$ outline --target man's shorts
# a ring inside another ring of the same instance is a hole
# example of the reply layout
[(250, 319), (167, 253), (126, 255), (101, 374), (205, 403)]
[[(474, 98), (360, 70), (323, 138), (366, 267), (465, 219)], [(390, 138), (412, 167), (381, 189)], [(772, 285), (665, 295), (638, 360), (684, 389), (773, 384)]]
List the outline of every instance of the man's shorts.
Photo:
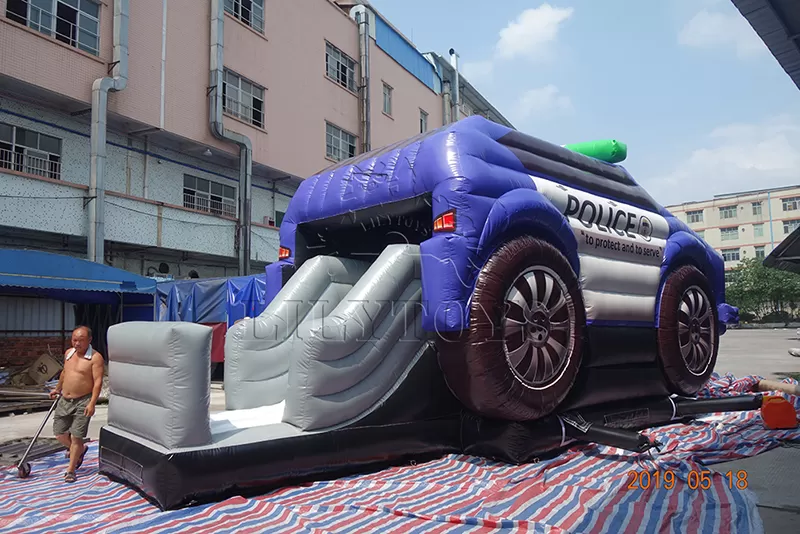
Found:
[(88, 432), (89, 423), (91, 418), (84, 415), (84, 411), (93, 396), (89, 394), (82, 397), (71, 399), (60, 397), (54, 411), (54, 416), (53, 431), (55, 435), (60, 435), (68, 432), (74, 437), (81, 438), (85, 438)]

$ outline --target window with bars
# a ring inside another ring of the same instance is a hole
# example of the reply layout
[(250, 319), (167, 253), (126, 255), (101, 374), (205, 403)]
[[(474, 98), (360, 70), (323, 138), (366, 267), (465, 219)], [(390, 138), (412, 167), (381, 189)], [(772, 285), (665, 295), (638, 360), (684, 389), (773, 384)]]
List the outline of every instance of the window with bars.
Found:
[(423, 110), (420, 110), (420, 133), (424, 133), (427, 132), (428, 128), (428, 113)]
[(800, 220), (787, 220), (783, 222), (784, 234), (789, 234), (791, 233), (800, 226)]
[(11, 20), (27, 26), (43, 34), (54, 38), (69, 45), (94, 55), (99, 55), (99, 17), (100, 7), (99, 2), (92, 0), (7, 0), (6, 16)]
[(264, 0), (225, 0), (224, 4), (226, 13), (227, 12), (239, 20), (246, 24), (260, 33), (264, 33)]
[(733, 269), (731, 270), (725, 271), (724, 276), (724, 281), (726, 285), (730, 284), (736, 281), (738, 275), (738, 271)]
[(264, 88), (245, 79), (232, 71), (224, 69), (223, 91), (224, 111), (260, 128), (264, 128)]
[(758, 216), (762, 215), (762, 203), (763, 202), (759, 201), (757, 202), (753, 202), (751, 203), (752, 209), (752, 213), (754, 216)]
[(761, 260), (765, 259), (765, 246), (756, 246), (755, 249), (755, 257), (757, 260)]
[(734, 240), (738, 239), (738, 234), (739, 230), (738, 227), (729, 227), (727, 228), (720, 228), (721, 240), (723, 241)]
[(727, 262), (740, 261), (740, 248), (734, 248), (732, 249), (726, 249), (720, 250), (724, 261)]
[(763, 237), (764, 235), (764, 224), (762, 223), (760, 224), (754, 224), (753, 227), (753, 233), (754, 237)]
[(0, 169), (7, 169), (53, 179), (61, 179), (61, 161), (62, 143), (61, 139), (16, 126), (0, 123)]
[(387, 84), (383, 82), (383, 112), (391, 117), (392, 114), (392, 104), (393, 88)]
[(703, 222), (703, 210), (696, 210), (694, 211), (687, 211), (686, 216), (687, 214), (687, 221), (690, 223), (696, 223)]
[(737, 214), (737, 205), (731, 205), (729, 206), (725, 206), (719, 207), (719, 215), (720, 219), (727, 219), (736, 218)]
[(356, 77), (355, 72), (356, 64), (354, 60), (345, 54), (338, 48), (326, 42), (326, 73), (328, 77), (342, 86), (354, 92), (356, 91)]
[(330, 123), (326, 123), (326, 156), (336, 161), (341, 161), (356, 156), (356, 147), (357, 137)]
[(190, 175), (184, 175), (183, 202), (184, 207), (213, 214), (233, 217), (237, 217), (236, 200), (236, 191), (233, 187)]
[(794, 211), (800, 209), (800, 197), (788, 197), (782, 199), (782, 203), (783, 211)]

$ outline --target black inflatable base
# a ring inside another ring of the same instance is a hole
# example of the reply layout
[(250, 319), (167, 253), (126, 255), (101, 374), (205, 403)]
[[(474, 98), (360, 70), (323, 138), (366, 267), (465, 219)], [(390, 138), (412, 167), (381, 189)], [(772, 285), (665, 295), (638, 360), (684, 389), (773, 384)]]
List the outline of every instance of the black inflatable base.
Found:
[[(385, 425), (351, 427), (329, 432), (297, 436), (232, 447), (211, 448), (185, 452), (173, 451), (162, 453), (106, 428), (101, 429), (100, 472), (112, 479), (132, 486), (162, 510), (220, 500), (229, 496), (262, 494), (275, 488), (315, 481), (329, 480), (403, 464), (427, 461), (452, 453), (462, 453), (514, 464), (527, 463), (540, 456), (555, 454), (576, 442), (609, 439), (609, 445), (636, 450), (642, 441), (633, 433), (608, 429), (635, 430), (672, 423), (702, 413), (759, 409), (762, 395), (746, 395), (732, 398), (699, 400), (664, 397), (645, 399), (635, 403), (619, 402), (550, 417), (531, 423), (512, 423), (482, 418), (465, 412), (423, 421)], [(566, 416), (577, 416), (593, 427), (582, 432), (563, 422)]]

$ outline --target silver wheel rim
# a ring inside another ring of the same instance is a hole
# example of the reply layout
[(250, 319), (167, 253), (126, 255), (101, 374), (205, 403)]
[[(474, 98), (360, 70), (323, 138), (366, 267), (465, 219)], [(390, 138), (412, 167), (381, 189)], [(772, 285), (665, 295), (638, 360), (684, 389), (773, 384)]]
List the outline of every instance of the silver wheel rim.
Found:
[(688, 370), (695, 375), (702, 375), (707, 369), (714, 351), (714, 337), (715, 329), (713, 312), (710, 300), (702, 289), (697, 286), (690, 286), (683, 294), (680, 301), (678, 313), (678, 341), (682, 357)]
[(574, 303), (565, 284), (555, 272), (545, 266), (534, 266), (518, 276), (506, 294), (503, 324), (504, 351), (509, 367), (522, 384), (533, 389), (544, 389), (563, 375), (571, 356), (574, 345), (573, 334), (575, 330), (575, 312)]

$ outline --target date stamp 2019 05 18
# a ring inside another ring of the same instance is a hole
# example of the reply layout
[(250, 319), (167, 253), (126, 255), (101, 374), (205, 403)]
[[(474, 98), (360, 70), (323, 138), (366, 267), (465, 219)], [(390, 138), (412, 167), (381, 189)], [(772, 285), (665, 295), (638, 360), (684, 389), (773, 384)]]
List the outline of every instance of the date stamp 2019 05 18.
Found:
[[(715, 473), (709, 470), (697, 471), (693, 470), (689, 471), (685, 485), (673, 470), (651, 472), (645, 471), (628, 471), (627, 476), (629, 480), (627, 489), (638, 489), (642, 490), (655, 489), (665, 489), (669, 490), (686, 487), (692, 490), (710, 490), (714, 483), (712, 478)], [(729, 471), (721, 475), (729, 489), (735, 489), (743, 490), (748, 487), (746, 470), (737, 471)]]

